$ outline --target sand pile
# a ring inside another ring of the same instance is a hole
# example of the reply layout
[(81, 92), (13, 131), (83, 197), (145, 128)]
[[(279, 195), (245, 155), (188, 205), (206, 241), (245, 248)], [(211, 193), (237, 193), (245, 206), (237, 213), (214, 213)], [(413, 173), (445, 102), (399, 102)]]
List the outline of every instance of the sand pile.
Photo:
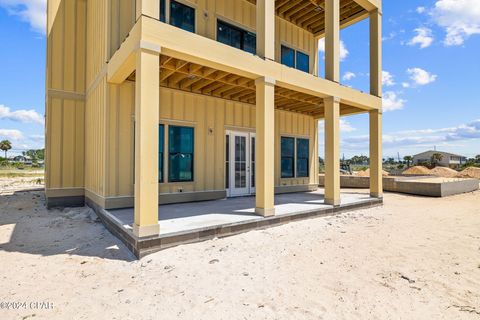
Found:
[(402, 173), (405, 175), (432, 175), (432, 174), (431, 170), (423, 166), (416, 166), (409, 168)]
[[(357, 172), (356, 176), (365, 177), (370, 177), (370, 169), (365, 169), (367, 170)], [(387, 171), (383, 170), (382, 169), (382, 174), (383, 176), (387, 176), (390, 174)]]
[(452, 178), (456, 177), (458, 174), (458, 172), (457, 171), (447, 167), (436, 167), (430, 171), (434, 175), (439, 177)]
[(480, 168), (472, 167), (470, 167), (465, 169), (457, 175), (457, 177), (464, 178), (473, 178), (480, 179)]

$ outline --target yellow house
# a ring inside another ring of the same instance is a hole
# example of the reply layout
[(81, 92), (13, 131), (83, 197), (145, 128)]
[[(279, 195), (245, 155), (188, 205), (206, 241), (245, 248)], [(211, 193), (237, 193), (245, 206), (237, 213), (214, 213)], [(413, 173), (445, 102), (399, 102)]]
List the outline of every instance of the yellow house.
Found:
[[(352, 114), (370, 113), (371, 197), (382, 198), (381, 157), (381, 0), (49, 0), (48, 4), (46, 104), (46, 193), (48, 206), (88, 204), (105, 209), (134, 207), (133, 233), (140, 238), (159, 234), (158, 216), (163, 204), (255, 195), (255, 213), (265, 217), (275, 215), (274, 194), (316, 190), (318, 183), (318, 120), (325, 120), (325, 204), (340, 206), (339, 147), (339, 117)], [(340, 84), (340, 30), (364, 19), (370, 19), (370, 95)], [(318, 59), (318, 43), (325, 37), (325, 61)], [(325, 79), (318, 76), (319, 66), (325, 69)]]

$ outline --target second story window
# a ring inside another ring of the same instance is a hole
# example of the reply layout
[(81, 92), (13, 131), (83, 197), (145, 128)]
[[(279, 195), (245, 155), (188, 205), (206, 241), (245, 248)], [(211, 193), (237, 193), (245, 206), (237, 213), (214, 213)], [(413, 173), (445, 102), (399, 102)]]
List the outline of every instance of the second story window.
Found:
[(245, 51), (254, 54), (256, 53), (256, 36), (255, 34), (242, 29), (224, 22), (218, 19), (217, 24), (217, 41)]
[(282, 45), (281, 48), (281, 63), (289, 67), (295, 68), (302, 71), (309, 73), (309, 56), (301, 51), (295, 50), (289, 47)]
[(160, 0), (160, 21), (164, 22), (166, 21), (165, 17), (166, 19), (166, 0)]
[(170, 2), (170, 24), (177, 27), (190, 32), (195, 32), (195, 9), (176, 1), (172, 0)]

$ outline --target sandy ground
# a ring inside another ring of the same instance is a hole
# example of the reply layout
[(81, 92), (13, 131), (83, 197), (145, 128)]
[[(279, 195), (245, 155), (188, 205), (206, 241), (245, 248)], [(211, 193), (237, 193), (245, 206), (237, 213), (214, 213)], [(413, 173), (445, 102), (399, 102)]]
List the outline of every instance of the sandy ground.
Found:
[(0, 196), (0, 319), (300, 319), (480, 319), (480, 192), (439, 199), (435, 199), (386, 193), (384, 206), (340, 215), (297, 222), (265, 230), (255, 231), (232, 237), (176, 247), (150, 255), (137, 262), (120, 241), (110, 234), (87, 208), (46, 211), (41, 191)]

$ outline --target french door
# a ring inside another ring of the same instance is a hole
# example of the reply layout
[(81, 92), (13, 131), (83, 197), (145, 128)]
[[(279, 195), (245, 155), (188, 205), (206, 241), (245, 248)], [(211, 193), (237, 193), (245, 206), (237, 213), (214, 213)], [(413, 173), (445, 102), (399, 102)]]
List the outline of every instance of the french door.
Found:
[(253, 194), (255, 191), (255, 134), (247, 132), (226, 131), (226, 184), (227, 194), (229, 197), (242, 196)]

